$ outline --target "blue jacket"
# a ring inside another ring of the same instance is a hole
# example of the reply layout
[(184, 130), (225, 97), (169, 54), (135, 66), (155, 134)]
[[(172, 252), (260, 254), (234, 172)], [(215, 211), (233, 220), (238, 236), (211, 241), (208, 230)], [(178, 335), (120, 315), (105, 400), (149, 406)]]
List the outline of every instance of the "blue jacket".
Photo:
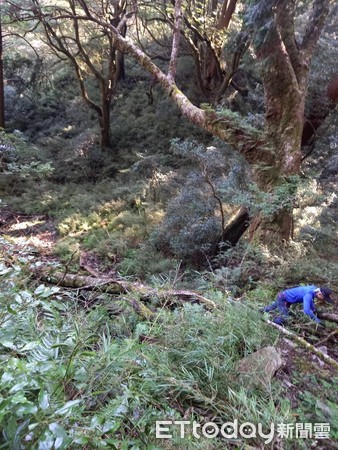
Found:
[(283, 294), (286, 301), (292, 304), (297, 303), (303, 303), (303, 309), (305, 314), (309, 315), (312, 319), (318, 323), (321, 321), (315, 315), (316, 310), (314, 302), (315, 295), (319, 288), (315, 286), (309, 285), (311, 286), (301, 286), (289, 289), (284, 290)]

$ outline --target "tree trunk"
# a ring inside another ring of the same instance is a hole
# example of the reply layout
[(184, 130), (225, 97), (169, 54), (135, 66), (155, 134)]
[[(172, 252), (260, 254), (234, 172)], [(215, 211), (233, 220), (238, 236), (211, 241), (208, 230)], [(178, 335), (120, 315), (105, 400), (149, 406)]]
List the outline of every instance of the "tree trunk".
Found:
[(335, 73), (330, 82), (327, 88), (327, 95), (334, 104), (337, 105), (338, 103), (338, 73)]
[[(329, 0), (314, 0), (313, 15), (309, 20), (302, 43), (300, 47), (296, 43), (294, 28), (294, 2), (287, 0), (281, 0), (276, 7), (274, 22), (269, 28), (263, 41), (256, 42), (256, 55), (264, 61), (263, 82), (265, 93), (265, 109), (266, 134), (274, 149), (274, 161), (270, 168), (261, 166), (258, 158), (254, 167), (254, 178), (260, 188), (265, 192), (273, 193), (274, 189), (286, 181), (292, 176), (300, 173), (302, 156), (301, 147), (304, 119), (304, 111), (309, 67), (311, 58), (328, 10)], [(268, 244), (272, 242), (288, 241), (292, 234), (293, 223), (292, 216), (292, 208), (280, 208), (271, 219), (265, 218), (262, 213), (252, 221), (250, 228), (250, 235), (252, 239)]]
[[(120, 81), (125, 79), (125, 62), (124, 53), (118, 50), (117, 49), (115, 56), (115, 61), (116, 73), (115, 80), (116, 78), (116, 83)], [(125, 24), (120, 31), (122, 36), (125, 37), (127, 32), (127, 27)]]
[(250, 218), (247, 209), (241, 208), (232, 221), (225, 227), (223, 232), (222, 241), (232, 246), (236, 245), (243, 234), (249, 226), (249, 222)]
[(125, 73), (125, 61), (124, 54), (121, 52), (117, 51), (116, 54), (116, 82), (118, 82), (125, 79), (126, 74)]
[(317, 131), (330, 113), (336, 106), (338, 103), (338, 74), (335, 74), (328, 84), (325, 94), (323, 96), (323, 91), (319, 89), (311, 96), (311, 107), (306, 116), (302, 136), (302, 147), (310, 147), (303, 159), (309, 154), (310, 154), (315, 142), (317, 135)]
[(100, 118), (100, 146), (102, 150), (106, 150), (111, 148), (110, 124), (110, 101), (103, 98), (101, 108), (102, 114)]
[(253, 218), (250, 223), (249, 230), (249, 240), (252, 242), (260, 242), (269, 245), (273, 243), (287, 242), (292, 237), (293, 231), (293, 220), (292, 213), (289, 209), (284, 209), (275, 214), (273, 218), (269, 219), (265, 217), (261, 214)]
[(1, 10), (0, 13), (0, 128), (5, 128), (5, 111), (4, 90), (4, 82), (3, 63), (3, 50), (2, 29), (2, 23)]
[(228, 1), (224, 0), (223, 3), (220, 15), (219, 22), (217, 26), (218, 29), (227, 29), (229, 26), (232, 16), (234, 13), (236, 8), (237, 0), (230, 0), (229, 4), (228, 5)]
[[(223, 83), (224, 77), (226, 77), (225, 71), (221, 67), (221, 61), (223, 52), (223, 48), (219, 48), (215, 47), (215, 43), (211, 42), (205, 49), (205, 54), (203, 60), (202, 59), (205, 86), (210, 93), (209, 95), (210, 99), (214, 101), (219, 90)], [(216, 28), (221, 31), (227, 30), (237, 5), (237, 0), (229, 0), (231, 1), (224, 0), (220, 12), (219, 11), (218, 23), (216, 23)], [(230, 67), (226, 71), (231, 72)]]
[[(221, 5), (216, 18), (217, 6), (217, 2), (212, 2), (209, 9), (208, 13), (210, 17), (215, 16), (215, 20), (214, 31), (218, 30), (219, 39), (204, 32), (201, 28), (197, 27), (194, 18), (190, 16), (191, 11), (186, 11), (187, 14), (184, 17), (185, 24), (191, 33), (183, 33), (187, 42), (191, 49), (195, 63), (197, 82), (202, 93), (209, 102), (217, 102), (217, 93), (223, 84), (224, 77), (226, 76), (223, 58), (223, 46), (221, 37), (229, 26), (231, 20), (236, 8), (237, 0), (230, 0), (229, 5), (227, 0), (224, 0)], [(232, 70), (229, 67), (228, 72)]]

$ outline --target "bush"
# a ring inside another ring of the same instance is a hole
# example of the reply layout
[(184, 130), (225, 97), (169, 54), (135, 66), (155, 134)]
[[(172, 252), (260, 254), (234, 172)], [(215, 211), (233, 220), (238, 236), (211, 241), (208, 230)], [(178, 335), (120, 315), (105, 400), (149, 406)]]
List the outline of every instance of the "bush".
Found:
[(217, 205), (213, 199), (209, 197), (208, 193), (202, 192), (198, 189), (191, 187), (187, 189), (169, 203), (166, 211), (166, 215), (163, 222), (152, 235), (150, 239), (154, 246), (165, 254), (171, 255), (197, 265), (204, 263), (207, 256), (212, 254), (221, 235), (221, 229), (220, 220), (215, 214)]

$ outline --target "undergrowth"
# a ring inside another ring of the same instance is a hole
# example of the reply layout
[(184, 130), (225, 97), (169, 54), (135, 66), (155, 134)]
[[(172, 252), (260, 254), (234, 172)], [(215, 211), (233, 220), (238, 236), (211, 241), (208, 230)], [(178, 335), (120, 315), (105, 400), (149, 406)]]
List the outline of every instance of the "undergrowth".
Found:
[[(156, 439), (156, 421), (194, 421), (201, 424), (209, 422), (222, 423), (233, 421), (259, 423), (268, 431), (272, 423), (293, 423), (294, 419), (291, 405), (278, 381), (274, 380), (249, 387), (238, 375), (237, 365), (239, 361), (263, 347), (276, 345), (278, 337), (276, 331), (264, 323), (255, 309), (230, 298), (225, 292), (210, 289), (206, 295), (218, 305), (218, 312), (209, 312), (199, 305), (187, 305), (172, 310), (165, 307), (157, 309), (155, 318), (151, 321), (141, 320), (125, 299), (108, 296), (100, 291), (83, 301), (86, 292), (38, 284), (28, 276), (27, 265), (35, 263), (24, 253), (18, 254), (14, 246), (2, 240), (4, 250), (0, 273), (1, 292), (0, 335), (0, 404), (1, 448), (40, 449), (44, 448), (77, 449), (107, 448), (124, 449), (163, 449), (176, 448), (199, 449), (244, 448), (247, 444), (262, 448), (270, 448), (260, 436), (233, 441), (211, 440), (202, 436), (198, 439), (187, 429), (183, 438), (178, 427), (170, 429), (172, 439)], [(314, 396), (310, 382), (298, 409), (297, 420), (309, 420), (310, 404), (314, 404), (317, 410), (324, 407)], [(262, 286), (254, 291), (257, 296), (269, 298), (270, 293)], [(285, 441), (285, 449), (301, 449), (303, 444)], [(317, 389), (325, 382), (316, 377)], [(333, 408), (331, 396), (328, 405)], [(318, 414), (310, 420), (317, 420)]]
[[(1, 439), (2, 448), (25, 448), (30, 449), (65, 448), (170, 448), (166, 442), (159, 442), (155, 436), (155, 420), (194, 420), (205, 422), (212, 416), (224, 421), (234, 415), (240, 420), (260, 422), (267, 426), (272, 422), (285, 422), (289, 417), (289, 404), (279, 397), (280, 388), (274, 381), (267, 391), (261, 389), (247, 390), (237, 378), (235, 364), (244, 356), (275, 341), (276, 333), (259, 320), (256, 312), (218, 297), (220, 311), (216, 314), (208, 312), (198, 305), (189, 305), (171, 312), (165, 308), (158, 310), (156, 320), (151, 322), (140, 321), (132, 310), (127, 308), (121, 315), (110, 315), (108, 305), (97, 303), (95, 308), (87, 309), (82, 306), (80, 293), (29, 281), (25, 268), (29, 262), (23, 254), (14, 263), (10, 245), (6, 242), (7, 256), (1, 266), (1, 321), (0, 340), (1, 404), (0, 425), (3, 431)], [(189, 433), (183, 441), (177, 433), (170, 444), (188, 448), (216, 448), (220, 444), (210, 442), (205, 438), (196, 441)], [(111, 302), (123, 303), (123, 299), (110, 299)], [(258, 444), (260, 437), (251, 441)]]

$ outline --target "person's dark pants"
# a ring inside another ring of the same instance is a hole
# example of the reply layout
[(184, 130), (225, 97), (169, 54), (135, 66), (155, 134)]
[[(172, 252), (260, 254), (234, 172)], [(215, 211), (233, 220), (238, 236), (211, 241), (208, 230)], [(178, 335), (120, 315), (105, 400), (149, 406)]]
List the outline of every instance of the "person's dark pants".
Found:
[(288, 322), (289, 315), (289, 311), (290, 303), (287, 302), (283, 293), (284, 292), (280, 292), (277, 297), (276, 301), (272, 303), (272, 304), (265, 307), (263, 311), (268, 312), (272, 311), (276, 309), (281, 313), (281, 315), (274, 318), (273, 322), (277, 324), (283, 324)]

